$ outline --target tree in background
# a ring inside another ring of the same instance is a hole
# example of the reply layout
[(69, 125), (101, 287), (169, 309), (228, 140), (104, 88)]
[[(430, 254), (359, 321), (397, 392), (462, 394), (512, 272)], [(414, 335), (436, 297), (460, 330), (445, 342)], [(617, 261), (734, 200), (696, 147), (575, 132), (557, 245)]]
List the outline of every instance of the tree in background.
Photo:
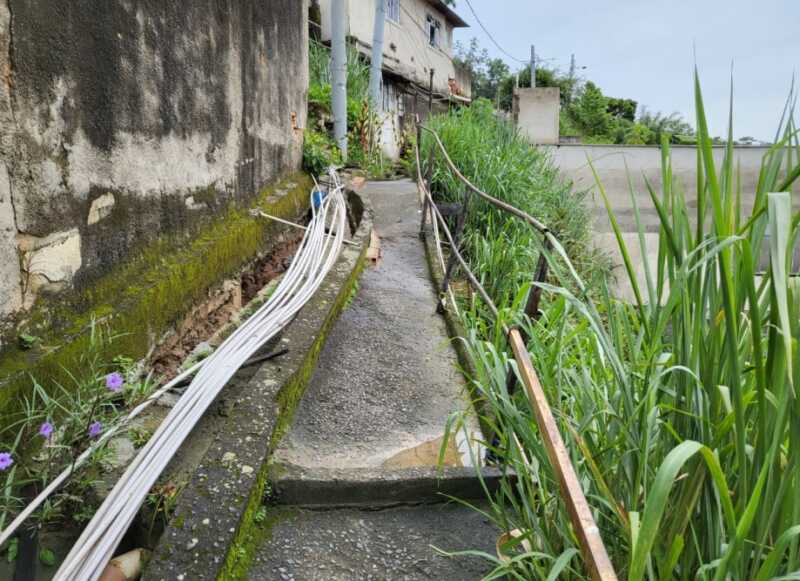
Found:
[[(557, 70), (544, 67), (536, 67), (536, 87), (558, 87), (560, 91), (560, 100), (562, 108), (569, 106), (575, 93), (580, 87), (579, 80), (561, 74)], [(499, 83), (497, 101), (502, 110), (508, 111), (512, 110), (513, 94), (513, 89), (518, 76), (519, 87), (525, 88), (531, 86), (530, 77), (530, 67), (525, 67), (515, 75), (510, 74)]]
[[(560, 91), (560, 135), (573, 136), (588, 142), (622, 144), (660, 144), (662, 137), (666, 135), (671, 143), (694, 144), (694, 129), (677, 112), (667, 115), (660, 113), (651, 113), (642, 107), (637, 117), (638, 102), (632, 99), (606, 97), (598, 86), (592, 82), (563, 73), (557, 69), (539, 66), (536, 70), (536, 87), (558, 87)], [(531, 86), (530, 68), (526, 66), (514, 74), (500, 58), (491, 58), (487, 49), (480, 47), (477, 38), (472, 38), (467, 49), (458, 42), (455, 46), (456, 62), (467, 68), (472, 75), (472, 95), (474, 99), (485, 98), (494, 103), (497, 108), (506, 111), (512, 111), (514, 85), (524, 88)]]
[(571, 107), (571, 114), (576, 124), (586, 137), (601, 137), (609, 135), (612, 124), (612, 118), (608, 111), (608, 100), (593, 82), (589, 81), (585, 85), (580, 94)]
[(637, 106), (637, 101), (631, 99), (617, 98), (608, 98), (607, 110), (609, 114), (618, 119), (625, 119), (631, 122), (635, 122)]
[(499, 85), (504, 79), (509, 77), (510, 69), (502, 59), (496, 58), (492, 59), (485, 48), (481, 49), (476, 38), (472, 38), (467, 50), (459, 41), (455, 45), (455, 62), (470, 71), (472, 82), (472, 97), (476, 99), (482, 97), (495, 102)]
[(680, 143), (693, 142), (695, 133), (691, 125), (682, 118), (679, 113), (674, 112), (668, 116), (659, 112), (653, 114), (643, 107), (638, 122), (646, 127), (653, 132), (654, 138), (653, 143), (661, 143), (662, 135), (668, 135), (670, 143)]

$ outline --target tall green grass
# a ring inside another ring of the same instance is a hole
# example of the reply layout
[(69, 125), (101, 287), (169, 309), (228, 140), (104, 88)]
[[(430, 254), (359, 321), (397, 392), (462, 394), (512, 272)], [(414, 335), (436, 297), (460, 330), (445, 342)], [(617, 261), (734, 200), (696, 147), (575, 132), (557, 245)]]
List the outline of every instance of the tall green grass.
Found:
[[(525, 326), (531, 338), (529, 348), (620, 579), (746, 579), (800, 578), (800, 379), (800, 282), (789, 274), (792, 250), (797, 243), (800, 214), (792, 211), (789, 191), (800, 174), (800, 149), (788, 99), (774, 146), (765, 154), (755, 192), (743, 192), (733, 154), (732, 121), (722, 163), (715, 163), (699, 82), (695, 81), (698, 141), (696, 205), (691, 205), (672, 174), (669, 144), (662, 145), (662, 182), (659, 190), (648, 184), (649, 196), (660, 217), (658, 261), (639, 282), (610, 207), (609, 212), (637, 301), (629, 305), (613, 298), (603, 283), (587, 296), (576, 295), (567, 279), (545, 285), (544, 317), (536, 325), (518, 317), (526, 289), (497, 295), (505, 317)], [(508, 549), (517, 557), (508, 563), (496, 559), (497, 573), (520, 579), (585, 577), (575, 537), (524, 394), (509, 396), (505, 389), (509, 358), (503, 335), (492, 331), (492, 323), (465, 315), (470, 330), (466, 342), (477, 369), (472, 382), (491, 412), (487, 419), (501, 436), (496, 451), (517, 475), (491, 496), (490, 516), (505, 530), (519, 529), (529, 544)], [(494, 262), (505, 272), (505, 248), (473, 265), (490, 280)], [(505, 223), (492, 230), (470, 232), (488, 244)], [(638, 220), (642, 256), (647, 256), (645, 230)], [(754, 196), (753, 212), (743, 211), (742, 196)], [(769, 254), (769, 268), (759, 274), (761, 251)], [(526, 193), (519, 191), (499, 196), (513, 201)]]
[[(603, 271), (603, 262), (590, 245), (590, 213), (583, 202), (586, 192), (573, 191), (570, 183), (561, 177), (545, 151), (534, 147), (508, 122), (496, 116), (490, 102), (482, 99), (465, 108), (431, 118), (426, 125), (437, 132), (454, 163), (467, 178), (487, 193), (512, 204), (538, 218), (555, 232), (581, 273), (589, 279)], [(519, 220), (509, 219), (507, 214), (472, 194), (470, 198), (464, 241), (465, 252), (480, 280), (498, 304), (505, 304), (512, 300), (522, 286), (530, 283), (542, 245), (541, 235)], [(423, 132), (421, 158), (427, 161), (433, 150), (432, 190), (437, 198), (447, 202), (464, 202), (464, 189), (457, 177), (452, 174), (439, 153), (436, 144), (430, 134)]]

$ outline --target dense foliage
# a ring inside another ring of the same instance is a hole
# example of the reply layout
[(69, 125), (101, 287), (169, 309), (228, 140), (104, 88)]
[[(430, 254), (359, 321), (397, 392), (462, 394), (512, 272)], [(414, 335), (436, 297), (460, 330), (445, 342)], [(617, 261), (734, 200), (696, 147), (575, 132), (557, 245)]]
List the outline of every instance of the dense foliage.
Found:
[[(384, 159), (378, 142), (379, 128), (379, 118), (370, 105), (368, 90), (369, 86), (369, 65), (354, 46), (349, 45), (347, 55), (347, 86), (348, 164), (365, 169), (372, 176), (379, 177), (392, 170), (392, 165)], [(339, 151), (332, 138), (333, 120), (331, 108), (331, 85), (332, 81), (330, 67), (331, 59), (330, 48), (311, 38), (309, 46), (308, 128), (305, 134), (303, 153), (303, 164), (306, 171), (315, 175), (324, 174), (324, 169), (332, 165), (340, 165), (342, 161)]]
[[(509, 202), (543, 220), (558, 236), (579, 268), (590, 277), (600, 263), (591, 248), (589, 237), (590, 214), (583, 202), (583, 193), (572, 191), (571, 184), (563, 180), (544, 150), (534, 148), (507, 122), (497, 118), (489, 102), (480, 99), (470, 107), (432, 118), (429, 124), (441, 137), (452, 159), (468, 179), (479, 185), (488, 193)], [(483, 282), (501, 304), (511, 301), (522, 285), (530, 282), (538, 258), (541, 239), (529, 227), (518, 221), (507, 221), (507, 216), (483, 201), (471, 196), (465, 240), (465, 249)], [(432, 175), (432, 188), (448, 201), (463, 201), (463, 190), (460, 183), (442, 163), (438, 163)], [(422, 154), (425, 158), (435, 145), (428, 134), (423, 134)]]
[[(698, 82), (696, 89), (698, 140), (698, 197), (690, 204), (672, 177), (669, 143), (664, 138), (662, 184), (648, 192), (660, 218), (658, 263), (645, 266), (644, 280), (639, 280), (610, 208), (609, 213), (636, 298), (632, 305), (616, 301), (601, 282), (599, 292), (582, 292), (598, 283), (578, 280), (566, 268), (547, 290), (540, 324), (519, 317), (535, 245), (530, 239), (511, 237), (516, 219), (491, 212), (470, 219), (466, 243), (471, 264), (501, 308), (500, 319), (519, 323), (529, 332), (531, 360), (539, 374), (620, 579), (747, 579), (796, 578), (800, 563), (800, 408), (795, 390), (800, 382), (800, 283), (788, 275), (800, 220), (786, 192), (800, 175), (800, 148), (790, 116), (777, 136), (778, 144), (765, 155), (752, 211), (743, 207), (730, 141), (721, 164), (713, 155)], [(497, 566), (496, 574), (515, 579), (576, 578), (585, 576), (573, 531), (524, 393), (507, 393), (508, 348), (497, 326), (475, 296), (460, 310), (469, 334), (466, 342), (477, 370), (471, 383), (487, 408), (486, 421), (499, 435), (494, 451), (513, 474), (491, 498), (490, 515), (504, 531), (518, 530), (522, 536), (503, 548), (515, 559), (503, 561), (486, 554)], [(440, 119), (437, 126), (454, 160), (481, 187), (544, 218), (569, 191), (550, 176), (550, 163), (534, 154), (523, 155), (514, 134), (485, 115), (477, 133), (472, 112)], [(446, 167), (438, 162), (435, 183), (452, 193), (459, 190)], [(767, 270), (756, 277), (762, 252), (770, 257)], [(640, 226), (641, 255), (647, 256), (644, 227)], [(538, 173), (536, 177), (509, 178), (518, 171)], [(517, 166), (511, 161), (522, 155), (530, 164)]]

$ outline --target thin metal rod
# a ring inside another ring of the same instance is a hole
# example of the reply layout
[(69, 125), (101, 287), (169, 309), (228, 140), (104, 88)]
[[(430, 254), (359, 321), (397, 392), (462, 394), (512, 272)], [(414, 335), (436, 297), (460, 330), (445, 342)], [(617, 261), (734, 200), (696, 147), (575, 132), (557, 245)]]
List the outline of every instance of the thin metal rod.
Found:
[[(430, 193), (420, 179), (420, 184), (428, 201), (428, 205), (434, 214), (434, 216), (449, 242), (451, 246), (450, 250), (462, 266), (466, 275), (470, 282), (491, 311), (496, 321), (498, 317), (498, 310), (486, 291), (477, 279), (458, 250), (453, 237), (444, 219), (433, 200)], [(508, 329), (503, 324), (504, 332), (508, 333)]]
[[(263, 217), (269, 219), (297, 228), (307, 231), (308, 227), (271, 215), (264, 212), (258, 209), (258, 215)], [(352, 246), (358, 246), (358, 244), (354, 242), (347, 240), (343, 240), (344, 244)], [(335, 236), (335, 234), (326, 232), (327, 236)]]
[[(468, 195), (465, 194), (463, 204), (461, 210), (458, 214), (454, 236), (455, 242), (461, 244), (463, 231), (465, 227), (468, 208)], [(446, 269), (442, 285), (443, 293), (447, 290), (452, 276), (455, 265), (455, 260), (452, 253), (448, 260)]]
[(430, 133), (434, 138), (448, 166), (459, 179), (471, 190), (492, 204), (512, 214), (526, 222), (539, 231), (543, 233), (551, 232), (544, 224), (527, 213), (482, 191), (464, 176), (454, 164), (437, 133), (421, 124), (421, 129)]
[(556, 423), (537, 375), (530, 361), (530, 356), (518, 329), (511, 329), (508, 336), (520, 374), (526, 389), (527, 398), (534, 414), (551, 465), (558, 479), (563, 497), (574, 529), (577, 535), (584, 562), (592, 578), (598, 581), (616, 581), (617, 577), (609, 558), (601, 536)]

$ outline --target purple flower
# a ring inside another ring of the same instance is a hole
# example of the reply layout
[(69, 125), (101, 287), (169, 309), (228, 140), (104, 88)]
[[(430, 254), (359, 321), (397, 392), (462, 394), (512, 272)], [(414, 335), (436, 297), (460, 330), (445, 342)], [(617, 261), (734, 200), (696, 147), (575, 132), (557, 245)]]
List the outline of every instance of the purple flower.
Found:
[(105, 379), (107, 389), (113, 392), (118, 392), (122, 387), (124, 380), (121, 374), (117, 372), (114, 372), (107, 375)]
[(11, 454), (7, 452), (2, 452), (0, 455), (0, 471), (4, 471), (8, 469), (14, 462)]
[(95, 438), (99, 436), (102, 431), (103, 427), (101, 422), (95, 420), (89, 427), (88, 434), (90, 438)]
[(41, 424), (39, 431), (39, 435), (43, 436), (45, 439), (49, 439), (54, 431), (54, 427), (52, 423), (48, 422), (45, 422)]

